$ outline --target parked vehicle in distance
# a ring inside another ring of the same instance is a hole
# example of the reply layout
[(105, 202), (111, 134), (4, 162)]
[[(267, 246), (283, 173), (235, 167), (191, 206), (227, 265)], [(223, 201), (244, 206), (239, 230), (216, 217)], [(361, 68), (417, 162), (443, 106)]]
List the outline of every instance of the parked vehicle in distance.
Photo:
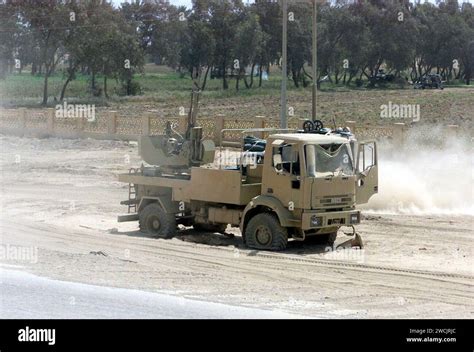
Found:
[(440, 75), (438, 74), (428, 74), (419, 78), (414, 84), (414, 89), (424, 89), (428, 88), (439, 89), (444, 89), (444, 87), (442, 79)]

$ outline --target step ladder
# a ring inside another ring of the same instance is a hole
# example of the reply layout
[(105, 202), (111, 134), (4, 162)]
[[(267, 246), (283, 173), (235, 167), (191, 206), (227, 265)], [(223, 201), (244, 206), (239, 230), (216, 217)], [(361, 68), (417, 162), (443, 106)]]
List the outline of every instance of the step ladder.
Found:
[[(137, 206), (136, 189), (135, 185), (133, 183), (129, 183), (128, 200), (127, 204), (128, 206), (128, 213), (136, 213), (137, 211)], [(129, 175), (134, 175), (139, 173), (140, 169), (135, 168), (131, 168), (130, 170), (129, 168)]]

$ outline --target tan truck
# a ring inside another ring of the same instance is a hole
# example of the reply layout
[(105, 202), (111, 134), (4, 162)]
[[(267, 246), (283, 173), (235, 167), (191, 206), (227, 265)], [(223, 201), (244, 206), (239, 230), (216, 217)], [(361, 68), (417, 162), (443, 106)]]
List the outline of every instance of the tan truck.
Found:
[[(348, 128), (332, 131), (310, 121), (300, 131), (259, 129), (237, 130), (243, 135), (240, 146), (230, 143), (230, 147), (215, 147), (213, 141), (202, 139), (202, 128), (191, 125), (184, 137), (168, 125), (166, 134), (161, 136), (144, 136), (140, 138), (139, 147), (141, 157), (148, 165), (119, 176), (119, 180), (129, 184), (129, 199), (121, 203), (128, 206), (128, 214), (119, 216), (118, 221), (139, 221), (140, 229), (161, 238), (171, 238), (177, 231), (177, 225), (192, 226), (197, 230), (224, 232), (228, 226), (239, 227), (245, 244), (251, 248), (266, 250), (284, 250), (289, 239), (302, 241), (309, 236), (317, 236), (330, 245), (334, 243), (339, 229), (344, 226), (350, 226), (356, 236), (354, 225), (361, 223), (360, 211), (356, 209), (356, 204), (367, 203), (370, 197), (378, 191), (377, 151), (375, 142), (358, 143)], [(229, 166), (229, 159), (237, 162)]]

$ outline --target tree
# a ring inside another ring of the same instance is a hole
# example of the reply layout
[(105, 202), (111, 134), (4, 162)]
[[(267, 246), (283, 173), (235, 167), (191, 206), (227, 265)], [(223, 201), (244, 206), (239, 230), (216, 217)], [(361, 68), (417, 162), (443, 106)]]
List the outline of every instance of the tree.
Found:
[(231, 54), (235, 44), (236, 30), (238, 23), (243, 20), (245, 15), (243, 10), (244, 6), (241, 0), (209, 0), (210, 24), (215, 43), (214, 59), (213, 60), (215, 64), (223, 73), (223, 88), (224, 90), (228, 89), (227, 73), (227, 69), (234, 69), (234, 59)]
[(290, 20), (288, 23), (288, 58), (287, 62), (288, 66), (288, 72), (291, 72), (293, 81), (296, 87), (299, 87), (301, 82), (306, 88), (307, 85), (306, 76), (303, 71), (305, 63), (310, 62), (312, 49), (311, 16), (310, 7), (306, 4), (301, 4), (299, 5), (294, 5), (289, 8), (289, 13), (294, 13), (294, 20)]
[[(199, 78), (200, 90), (204, 90), (206, 85), (208, 74), (210, 69), (213, 65), (216, 46), (213, 33), (210, 22), (210, 17), (207, 5), (199, 2), (195, 2), (192, 13), (187, 17), (187, 28), (184, 34), (183, 44), (181, 48), (181, 56), (180, 65), (187, 68), (193, 79), (199, 74)], [(205, 70), (204, 76), (200, 73)]]
[(184, 46), (187, 45), (186, 40), (186, 33), (188, 22), (188, 18), (192, 13), (184, 7), (176, 7), (171, 5), (164, 9), (161, 18), (156, 19), (155, 30), (152, 36), (151, 44), (149, 49), (155, 63), (160, 64), (164, 64), (175, 69), (181, 69), (181, 54)]
[(26, 0), (22, 2), (20, 10), (20, 16), (24, 19), (31, 30), (39, 49), (39, 63), (44, 66), (44, 77), (42, 105), (46, 105), (48, 101), (48, 79), (53, 72), (57, 64), (61, 59), (64, 54), (64, 49), (63, 45), (64, 41), (72, 22), (71, 13), (63, 1), (57, 0)]
[(63, 101), (65, 96), (66, 90), (70, 82), (76, 78), (76, 73), (78, 68), (87, 61), (87, 54), (86, 49), (90, 41), (90, 37), (94, 37), (91, 32), (90, 24), (88, 21), (87, 13), (85, 8), (79, 4), (73, 3), (75, 4), (70, 4), (70, 9), (74, 14), (75, 17), (73, 22), (63, 43), (66, 53), (65, 58), (65, 62), (67, 62), (67, 67), (64, 71), (64, 75), (66, 79), (61, 89), (59, 101)]
[(146, 51), (151, 43), (153, 35), (156, 29), (157, 19), (165, 13), (166, 6), (164, 2), (158, 1), (154, 2), (142, 0), (133, 0), (135, 1), (123, 2), (120, 10), (125, 20), (136, 28), (139, 45), (142, 51)]
[(462, 7), (463, 26), (462, 30), (463, 34), (462, 39), (460, 46), (460, 57), (461, 63), (464, 68), (464, 73), (463, 77), (466, 84), (469, 85), (474, 74), (474, 9), (473, 5), (468, 3), (464, 3)]
[[(237, 28), (235, 49), (233, 51), (233, 57), (235, 58), (237, 65), (238, 76), (236, 80), (236, 89), (239, 90), (239, 83), (243, 76), (246, 88), (251, 88), (253, 85), (254, 72), (257, 62), (262, 60), (261, 59), (264, 49), (266, 37), (258, 21), (258, 16), (246, 9), (245, 19), (241, 22)], [(250, 68), (250, 82), (248, 82), (245, 74), (247, 68)]]
[[(123, 93), (129, 95), (137, 93), (138, 89), (133, 84), (132, 79), (134, 73), (140, 70), (144, 62), (144, 51), (140, 43), (140, 36), (135, 33), (135, 22), (127, 21), (120, 11), (115, 10), (110, 4), (98, 2), (87, 2), (76, 8), (77, 14), (75, 24), (70, 30), (68, 36), (65, 40), (65, 45), (68, 52), (68, 65), (65, 84), (63, 86), (60, 99), (63, 99), (67, 85), (74, 77), (79, 67), (83, 65), (87, 67), (91, 77), (90, 89), (93, 95), (98, 96), (103, 94), (107, 99), (108, 95), (107, 78), (114, 78), (123, 83)], [(103, 75), (103, 88), (99, 87), (96, 79), (98, 75)]]
[(279, 4), (275, 2), (263, 1), (258, 1), (252, 6), (252, 11), (258, 16), (258, 20), (263, 33), (262, 46), (262, 50), (257, 57), (257, 62), (259, 66), (259, 87), (262, 87), (262, 79), (263, 69), (265, 68), (268, 74), (270, 71), (270, 64), (278, 61), (281, 56), (281, 30), (282, 16)]
[(0, 3), (0, 75), (0, 79), (4, 79), (8, 71), (12, 67), (14, 60), (15, 37), (19, 36), (22, 30), (18, 23), (17, 14), (13, 5), (9, 3)]

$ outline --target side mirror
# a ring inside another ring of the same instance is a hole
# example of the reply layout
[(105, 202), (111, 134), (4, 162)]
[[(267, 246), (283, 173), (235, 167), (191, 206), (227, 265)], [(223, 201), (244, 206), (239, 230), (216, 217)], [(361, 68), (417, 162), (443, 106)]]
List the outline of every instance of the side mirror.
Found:
[(277, 172), (281, 172), (283, 171), (282, 162), (282, 158), (281, 154), (274, 154), (273, 157), (273, 164)]

